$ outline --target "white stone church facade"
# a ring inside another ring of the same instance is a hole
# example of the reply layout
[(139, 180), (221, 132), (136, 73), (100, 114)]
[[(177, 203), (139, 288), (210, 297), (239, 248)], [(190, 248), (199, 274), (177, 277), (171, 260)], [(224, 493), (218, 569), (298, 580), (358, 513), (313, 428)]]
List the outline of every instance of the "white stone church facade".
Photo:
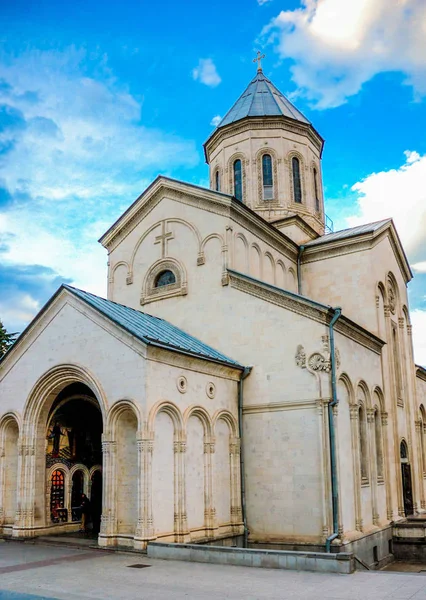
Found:
[(98, 508), (100, 545), (145, 548), (149, 541), (219, 541), (241, 536), (252, 546), (354, 549), (370, 563), (388, 557), (392, 522), (426, 510), (426, 370), (414, 364), (406, 284), (413, 276), (391, 219), (335, 233), (326, 233), (321, 168), (323, 140), (315, 129), (260, 71), (206, 142), (205, 152), (210, 171), (211, 190), (159, 176), (99, 240), (108, 252), (108, 300), (63, 285), (0, 362), (0, 534), (18, 538), (78, 530), (78, 498), (83, 490)]

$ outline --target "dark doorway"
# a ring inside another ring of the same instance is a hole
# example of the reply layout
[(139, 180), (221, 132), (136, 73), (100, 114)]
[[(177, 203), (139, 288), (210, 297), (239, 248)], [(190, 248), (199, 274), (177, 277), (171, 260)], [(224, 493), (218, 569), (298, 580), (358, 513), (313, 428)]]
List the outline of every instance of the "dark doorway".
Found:
[(406, 442), (402, 440), (400, 448), (401, 465), (402, 475), (402, 483), (403, 499), (405, 516), (413, 515), (413, 503), (412, 488), (411, 469), (410, 465), (408, 461), (408, 448)]
[(72, 481), (71, 501), (72, 515), (72, 521), (79, 521), (81, 518), (81, 513), (80, 508), (82, 495), (84, 490), (84, 478), (83, 473), (80, 469), (73, 474)]
[(92, 475), (91, 484), (91, 506), (92, 512), (93, 532), (97, 534), (100, 532), (101, 519), (102, 509), (102, 474), (100, 470), (96, 470)]

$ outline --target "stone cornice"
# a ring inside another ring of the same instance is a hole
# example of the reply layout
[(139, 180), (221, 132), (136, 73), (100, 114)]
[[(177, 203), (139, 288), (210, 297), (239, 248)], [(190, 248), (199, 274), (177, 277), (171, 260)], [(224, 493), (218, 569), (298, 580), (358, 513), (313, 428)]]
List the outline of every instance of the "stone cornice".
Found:
[(302, 259), (302, 264), (313, 262), (344, 255), (372, 249), (384, 239), (388, 238), (396, 260), (406, 283), (410, 281), (413, 276), (408, 261), (394, 225), (392, 221), (389, 221), (376, 231), (372, 232), (362, 233), (358, 235), (332, 240), (329, 242), (322, 242), (317, 245), (313, 244), (306, 247)]
[(164, 198), (169, 199), (229, 218), (243, 227), (248, 228), (261, 239), (291, 259), (296, 260), (298, 246), (291, 239), (271, 225), (247, 206), (229, 195), (183, 182), (159, 176), (98, 241), (110, 252), (116, 248), (121, 242), (146, 216)]
[[(318, 233), (303, 219), (299, 215), (295, 214), (288, 217), (284, 217), (273, 221), (269, 221), (269, 223), (281, 231), (280, 226), (283, 225), (297, 225), (307, 235), (310, 240), (313, 240), (319, 237)], [(312, 214), (306, 211), (307, 215), (312, 217)], [(317, 219), (318, 223), (322, 225), (321, 220)]]
[(183, 353), (172, 352), (169, 350), (154, 346), (147, 346), (147, 360), (186, 370), (213, 376), (228, 380), (239, 381), (241, 376), (241, 368), (226, 365), (219, 362), (215, 362), (191, 355)]
[[(322, 304), (299, 295), (273, 286), (232, 270), (228, 270), (230, 285), (234, 288), (291, 311), (322, 324), (328, 326), (334, 313), (332, 307)], [(335, 325), (335, 331), (371, 350), (377, 354), (381, 354), (381, 350), (385, 342), (364, 328), (342, 315)]]
[(426, 382), (426, 368), (423, 367), (419, 365), (415, 365), (416, 373), (416, 377)]
[[(294, 410), (316, 409), (318, 400), (316, 399), (309, 399), (303, 400), (275, 402), (273, 403), (257, 404), (249, 405), (243, 407), (243, 414), (254, 414), (270, 412), (276, 412)], [(324, 402), (328, 403), (329, 399)]]
[(307, 137), (319, 152), (321, 156), (324, 143), (323, 139), (314, 128), (311, 124), (307, 124), (282, 116), (268, 117), (247, 117), (215, 130), (204, 144), (205, 157), (207, 164), (209, 164), (211, 155), (219, 144), (231, 135), (232, 136), (252, 130), (260, 130), (281, 129)]

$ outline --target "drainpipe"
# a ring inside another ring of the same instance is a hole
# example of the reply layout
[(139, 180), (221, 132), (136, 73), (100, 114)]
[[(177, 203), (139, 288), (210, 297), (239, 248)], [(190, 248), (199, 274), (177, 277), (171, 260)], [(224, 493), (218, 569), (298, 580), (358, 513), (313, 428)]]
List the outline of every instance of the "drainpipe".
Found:
[(329, 436), (330, 450), (331, 489), (332, 493), (333, 532), (326, 540), (326, 552), (331, 552), (331, 542), (338, 537), (338, 517), (339, 501), (337, 475), (336, 452), (336, 445), (333, 408), (338, 404), (336, 381), (335, 349), (334, 336), (334, 325), (341, 316), (341, 308), (338, 307), (334, 309), (334, 314), (330, 322), (329, 327), (330, 352), (331, 374), (331, 382), (332, 400), (328, 405)]
[(297, 259), (297, 274), (298, 290), (298, 294), (302, 296), (302, 287), (301, 266), (301, 261), (302, 255), (305, 249), (305, 245), (300, 245), (299, 248)]
[(248, 533), (246, 509), (245, 479), (244, 453), (243, 440), (243, 383), (252, 370), (252, 367), (246, 367), (245, 366), (238, 383), (238, 420), (239, 426), (240, 448), (240, 469), (241, 491), (241, 502), (244, 531), (244, 536), (243, 547), (247, 548)]

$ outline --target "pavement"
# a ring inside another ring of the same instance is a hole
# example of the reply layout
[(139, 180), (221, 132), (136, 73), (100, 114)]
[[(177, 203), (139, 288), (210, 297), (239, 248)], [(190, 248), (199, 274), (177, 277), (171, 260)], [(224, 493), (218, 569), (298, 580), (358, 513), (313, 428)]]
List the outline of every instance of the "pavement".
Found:
[[(135, 600), (169, 600), (216, 599), (345, 600), (426, 600), (426, 575), (421, 573), (373, 572), (358, 572), (352, 575), (327, 574), (193, 563), (186, 562), (153, 560), (142, 554), (116, 552), (17, 542), (0, 543), (0, 600)], [(131, 567), (142, 564), (142, 568)]]

